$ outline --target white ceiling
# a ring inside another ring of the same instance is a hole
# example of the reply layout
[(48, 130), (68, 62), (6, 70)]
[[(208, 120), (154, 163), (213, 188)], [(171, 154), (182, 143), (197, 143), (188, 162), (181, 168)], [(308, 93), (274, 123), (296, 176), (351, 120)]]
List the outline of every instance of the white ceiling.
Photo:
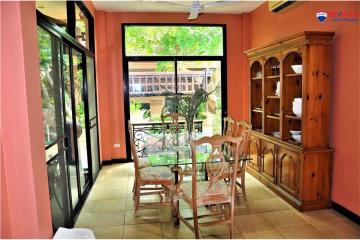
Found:
[[(94, 5), (97, 10), (103, 10), (111, 12), (189, 12), (189, 9), (192, 4), (193, 0), (177, 1), (173, 0), (168, 1), (162, 0), (138, 0), (128, 1), (120, 0), (116, 1), (96, 0), (92, 0)], [(246, 12), (250, 12), (262, 4), (265, 0), (257, 1), (253, 1), (249, 0), (245, 1), (233, 0), (228, 0), (218, 1), (215, 0), (211, 1), (200, 1), (200, 5), (205, 5), (202, 11), (204, 13), (210, 13), (233, 14), (238, 14)]]

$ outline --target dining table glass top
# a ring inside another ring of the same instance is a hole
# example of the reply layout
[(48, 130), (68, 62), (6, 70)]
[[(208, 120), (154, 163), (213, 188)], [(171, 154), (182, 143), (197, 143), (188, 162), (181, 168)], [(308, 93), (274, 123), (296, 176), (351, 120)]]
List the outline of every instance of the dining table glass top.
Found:
[[(145, 147), (149, 162), (151, 166), (168, 166), (185, 165), (192, 164), (192, 157), (191, 148), (189, 142), (192, 140), (197, 140), (207, 135), (201, 132), (196, 132), (192, 133), (190, 138), (188, 132), (182, 132), (178, 133), (163, 133), (155, 135), (154, 134), (145, 138)], [(197, 164), (204, 164), (210, 155), (211, 151), (211, 145), (207, 144), (200, 145), (196, 149), (196, 160)], [(231, 157), (225, 157), (227, 161), (234, 161)], [(250, 160), (250, 158), (246, 157), (242, 157), (241, 160)]]

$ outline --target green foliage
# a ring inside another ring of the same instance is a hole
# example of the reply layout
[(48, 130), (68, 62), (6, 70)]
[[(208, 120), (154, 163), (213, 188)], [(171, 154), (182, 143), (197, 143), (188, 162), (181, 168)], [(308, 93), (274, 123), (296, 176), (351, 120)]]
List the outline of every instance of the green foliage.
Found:
[(223, 50), (222, 45), (223, 43), (222, 28), (218, 27), (190, 26), (128, 26), (125, 33), (126, 49), (126, 55), (165, 56), (192, 56), (196, 55), (203, 56), (223, 56)]
[[(176, 108), (181, 116), (184, 117), (187, 124), (187, 129), (190, 133), (191, 132), (193, 127), (193, 122), (195, 118), (195, 117), (199, 112), (199, 111), (201, 104), (205, 104), (208, 98), (208, 96), (213, 92), (207, 93), (204, 89), (200, 88), (199, 88), (191, 95), (183, 95), (177, 94), (170, 92), (166, 92), (166, 96), (167, 95), (172, 98)], [(170, 110), (168, 105), (165, 105), (163, 109), (163, 113), (167, 111), (171, 112), (172, 106), (170, 106)]]

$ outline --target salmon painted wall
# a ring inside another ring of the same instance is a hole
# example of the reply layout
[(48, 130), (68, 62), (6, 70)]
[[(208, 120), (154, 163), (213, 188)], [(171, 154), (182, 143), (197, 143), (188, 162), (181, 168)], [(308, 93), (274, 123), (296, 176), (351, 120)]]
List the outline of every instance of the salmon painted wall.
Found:
[(1, 207), (1, 226), (7, 229), (1, 229), (1, 238), (52, 238), (52, 229), (47, 175), (43, 137), (43, 125), (39, 73), (35, 2), (1, 2), (1, 107)]
[[(331, 125), (330, 129), (331, 141), (331, 146), (335, 148), (333, 172), (332, 200), (338, 203), (359, 215), (360, 215), (360, 154), (359, 149), (360, 123), (359, 108), (360, 72), (359, 73), (360, 63), (359, 58), (360, 52), (359, 48), (360, 38), (360, 2), (306, 2), (290, 8), (282, 12), (276, 14), (269, 12), (266, 4), (263, 4), (251, 13), (251, 27), (250, 31), (251, 39), (251, 48), (258, 47), (275, 40), (284, 37), (306, 30), (323, 31), (335, 31), (333, 46), (332, 100), (331, 105)], [(351, 22), (332, 22), (330, 17), (322, 24), (316, 19), (315, 15), (319, 10), (326, 11), (354, 11), (359, 19), (357, 23)]]
[[(123, 76), (122, 67), (122, 56), (121, 23), (183, 23), (194, 24), (198, 23), (219, 24), (226, 24), (227, 30), (227, 59), (228, 103), (228, 114), (239, 120), (248, 114), (246, 108), (243, 107), (247, 105), (247, 91), (243, 93), (242, 84), (243, 75), (247, 75), (247, 64), (242, 52), (250, 46), (249, 30), (250, 18), (249, 14), (239, 15), (222, 15), (208, 14), (201, 16), (195, 21), (187, 21), (187, 14), (161, 13), (113, 13), (101, 11), (97, 11), (95, 17), (96, 22), (95, 26), (98, 96), (100, 127), (101, 160), (108, 160), (122, 158), (126, 158), (125, 145), (124, 112)], [(118, 148), (112, 147), (116, 143), (120, 143), (122, 147)]]

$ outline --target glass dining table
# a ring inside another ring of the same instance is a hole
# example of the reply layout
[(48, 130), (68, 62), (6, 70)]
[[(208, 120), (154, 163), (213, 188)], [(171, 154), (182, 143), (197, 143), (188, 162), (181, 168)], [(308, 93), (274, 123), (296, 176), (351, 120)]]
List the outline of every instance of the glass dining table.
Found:
[[(192, 162), (192, 153), (191, 148), (189, 144), (190, 140), (196, 140), (208, 135), (201, 132), (196, 132), (192, 133), (190, 138), (188, 132), (181, 132), (179, 133), (169, 133), (153, 135), (145, 137), (144, 145), (145, 153), (152, 167), (161, 166), (191, 166)], [(203, 166), (206, 162), (211, 152), (211, 145), (207, 144), (200, 145), (196, 149), (196, 160), (197, 166)], [(252, 159), (247, 156), (244, 156), (239, 160), (244, 161), (248, 161)], [(208, 180), (207, 171), (204, 171), (204, 180)], [(178, 175), (175, 171), (175, 183), (179, 182), (178, 181)], [(225, 154), (226, 161), (233, 161), (233, 159), (229, 157), (228, 159)], [(199, 169), (202, 169), (206, 170), (203, 167)]]

